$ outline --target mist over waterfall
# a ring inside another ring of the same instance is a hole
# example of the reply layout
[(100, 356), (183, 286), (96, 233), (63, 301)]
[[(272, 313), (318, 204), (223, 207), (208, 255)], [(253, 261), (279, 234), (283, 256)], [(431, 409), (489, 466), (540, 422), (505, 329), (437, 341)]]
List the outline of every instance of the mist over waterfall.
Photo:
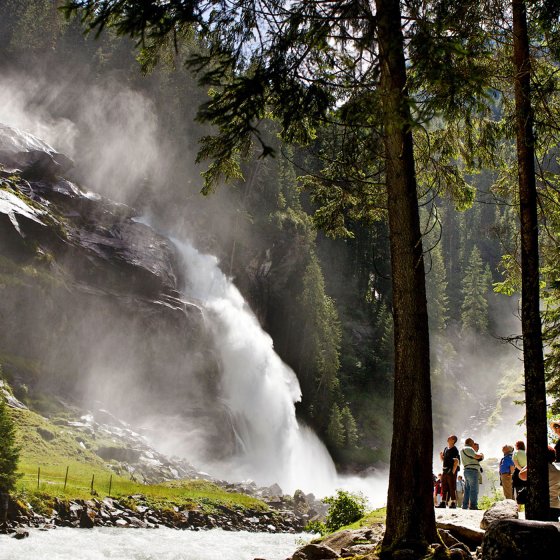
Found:
[(207, 313), (207, 320), (214, 337), (222, 369), (222, 375), (219, 385), (221, 399), (229, 414), (236, 441), (234, 456), (210, 466), (214, 473), (229, 479), (250, 478), (261, 484), (279, 483), (284, 491), (292, 491), (298, 488), (323, 494), (333, 491), (337, 479), (334, 464), (325, 447), (312, 430), (298, 423), (294, 405), (301, 397), (300, 387), (296, 375), (275, 353), (272, 339), (262, 328), (239, 291), (220, 269), (216, 257), (200, 253), (191, 244), (175, 241), (184, 262), (186, 281), (185, 292), (201, 301)]

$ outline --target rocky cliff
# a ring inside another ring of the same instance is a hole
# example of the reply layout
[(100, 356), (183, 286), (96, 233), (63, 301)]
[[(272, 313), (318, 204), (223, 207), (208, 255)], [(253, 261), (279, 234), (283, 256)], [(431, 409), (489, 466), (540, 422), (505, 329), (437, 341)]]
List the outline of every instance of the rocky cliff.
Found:
[(188, 426), (194, 421), (205, 424), (205, 447), (214, 456), (227, 453), (234, 440), (224, 429), (224, 413), (216, 397), (219, 381), (219, 367), (200, 306), (183, 295), (182, 265), (172, 243), (145, 224), (133, 209), (90, 193), (70, 180), (72, 162), (41, 141), (19, 130), (0, 125), (0, 345), (0, 360), (12, 386), (28, 399), (48, 409), (46, 394), (55, 394), (87, 405), (99, 401), (122, 417), (132, 421), (163, 414)]

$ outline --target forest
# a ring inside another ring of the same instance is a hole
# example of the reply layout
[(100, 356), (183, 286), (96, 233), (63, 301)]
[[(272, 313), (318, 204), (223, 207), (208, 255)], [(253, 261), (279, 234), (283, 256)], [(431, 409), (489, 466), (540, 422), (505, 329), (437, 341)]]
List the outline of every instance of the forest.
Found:
[[(131, 110), (163, 148), (156, 156), (139, 141), (133, 166), (142, 161), (134, 180), (94, 181), (85, 161), (81, 167), (93, 190), (132, 206), (151, 209), (158, 221), (188, 231), (200, 246), (217, 255), (274, 342), (275, 350), (297, 374), (303, 393), (296, 413), (322, 437), (341, 471), (360, 472), (375, 463), (408, 464), (400, 480), (390, 479), (389, 500), (403, 491), (403, 479), (410, 481), (412, 510), (403, 498), (388, 515), (385, 545), (398, 548), (410, 540), (424, 544), (435, 530), (433, 521), (415, 522), (430, 498), (418, 490), (430, 473), (433, 443), (495, 403), (522, 401), (516, 421), (525, 417), (536, 482), (528, 511), (539, 520), (544, 484), (540, 447), (546, 440), (546, 418), (560, 414), (559, 197), (558, 136), (560, 132), (560, 1), (482, 1), (283, 2), (1, 0), (0, 28), (1, 117), (18, 103), (32, 115), (41, 108), (59, 123), (78, 122), (75, 142), (95, 150), (102, 134), (95, 128)], [(83, 92), (96, 92), (105, 116), (87, 114)], [(411, 423), (419, 433), (414, 457), (403, 433)], [(524, 370), (514, 349), (524, 352)], [(453, 406), (463, 412), (451, 417)]]

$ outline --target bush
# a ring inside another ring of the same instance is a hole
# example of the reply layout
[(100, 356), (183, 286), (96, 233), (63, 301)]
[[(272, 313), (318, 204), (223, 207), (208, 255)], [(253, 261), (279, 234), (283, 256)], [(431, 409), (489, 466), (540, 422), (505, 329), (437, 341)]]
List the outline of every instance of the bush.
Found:
[(5, 401), (4, 394), (0, 388), (0, 493), (8, 493), (14, 489), (18, 477), (17, 470), (19, 455), (19, 448), (16, 443), (15, 428), (14, 424)]
[(320, 521), (311, 521), (305, 526), (304, 530), (305, 532), (314, 533), (318, 533), (322, 535), (323, 536), (327, 534), (328, 532), (326, 527), (324, 523)]
[(333, 532), (344, 526), (352, 523), (364, 516), (366, 508), (366, 498), (361, 494), (344, 491), (339, 489), (335, 496), (324, 498), (323, 502), (329, 505), (329, 508), (325, 522), (325, 527), (329, 532)]

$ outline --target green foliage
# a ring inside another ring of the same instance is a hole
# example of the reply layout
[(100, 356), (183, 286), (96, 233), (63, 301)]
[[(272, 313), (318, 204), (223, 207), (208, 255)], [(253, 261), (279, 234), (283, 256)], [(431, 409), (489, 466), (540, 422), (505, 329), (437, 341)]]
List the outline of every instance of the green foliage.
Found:
[(483, 510), (487, 510), (495, 504), (503, 500), (503, 495), (502, 491), (495, 488), (493, 488), (491, 495), (482, 495), (478, 502), (479, 508)]
[(442, 249), (439, 243), (431, 250), (429, 258), (430, 268), (426, 281), (426, 288), (427, 294), (429, 319), (431, 328), (441, 331), (445, 329), (448, 319), (449, 303), (448, 301), (446, 272)]
[(333, 532), (344, 526), (352, 523), (364, 516), (366, 509), (366, 500), (363, 495), (346, 491), (340, 489), (336, 491), (336, 495), (324, 498), (323, 502), (329, 505), (329, 508), (325, 522), (325, 526), (329, 532)]
[(438, 207), (433, 204), (430, 215), (423, 208), (421, 214), (422, 226), (425, 232), (423, 241), (426, 254), (426, 291), (428, 306), (429, 322), (431, 330), (443, 331), (447, 325), (449, 309), (449, 298), (447, 293), (448, 283), (441, 237), (441, 225)]
[[(312, 254), (303, 276), (303, 288), (300, 301), (304, 319), (304, 336), (302, 350), (314, 358), (313, 370), (307, 373), (307, 379), (303, 380), (304, 391), (307, 389), (314, 412), (324, 426), (333, 422), (331, 404), (339, 385), (338, 374), (340, 363), (339, 355), (341, 340), (341, 327), (336, 308), (333, 301), (326, 293), (323, 275), (319, 262), (316, 256)], [(334, 434), (337, 430), (334, 426), (331, 430), (333, 444), (340, 440), (342, 445), (345, 439), (341, 430), (341, 436)], [(336, 406), (337, 416), (336, 424), (340, 422), (340, 410)]]
[(0, 492), (10, 492), (14, 490), (17, 481), (19, 477), (17, 473), (20, 449), (16, 442), (16, 429), (10, 413), (5, 401), (2, 389), (0, 389), (0, 488)]
[(314, 520), (316, 521), (310, 521), (304, 528), (305, 532), (313, 533), (317, 533), (323, 536), (329, 533), (324, 522)]
[(342, 424), (344, 429), (344, 447), (348, 449), (352, 449), (356, 447), (358, 443), (359, 437), (358, 431), (357, 427), (356, 422), (348, 405), (342, 408), (340, 415)]
[(335, 449), (343, 447), (345, 442), (345, 430), (340, 409), (337, 404), (334, 404), (331, 409), (327, 430), (327, 439), (330, 445)]
[(463, 331), (471, 330), (480, 333), (487, 333), (489, 324), (488, 313), (488, 296), (491, 276), (487, 266), (485, 269), (478, 247), (474, 246), (470, 255), (462, 284), (463, 301), (461, 309), (461, 313), (462, 327)]

